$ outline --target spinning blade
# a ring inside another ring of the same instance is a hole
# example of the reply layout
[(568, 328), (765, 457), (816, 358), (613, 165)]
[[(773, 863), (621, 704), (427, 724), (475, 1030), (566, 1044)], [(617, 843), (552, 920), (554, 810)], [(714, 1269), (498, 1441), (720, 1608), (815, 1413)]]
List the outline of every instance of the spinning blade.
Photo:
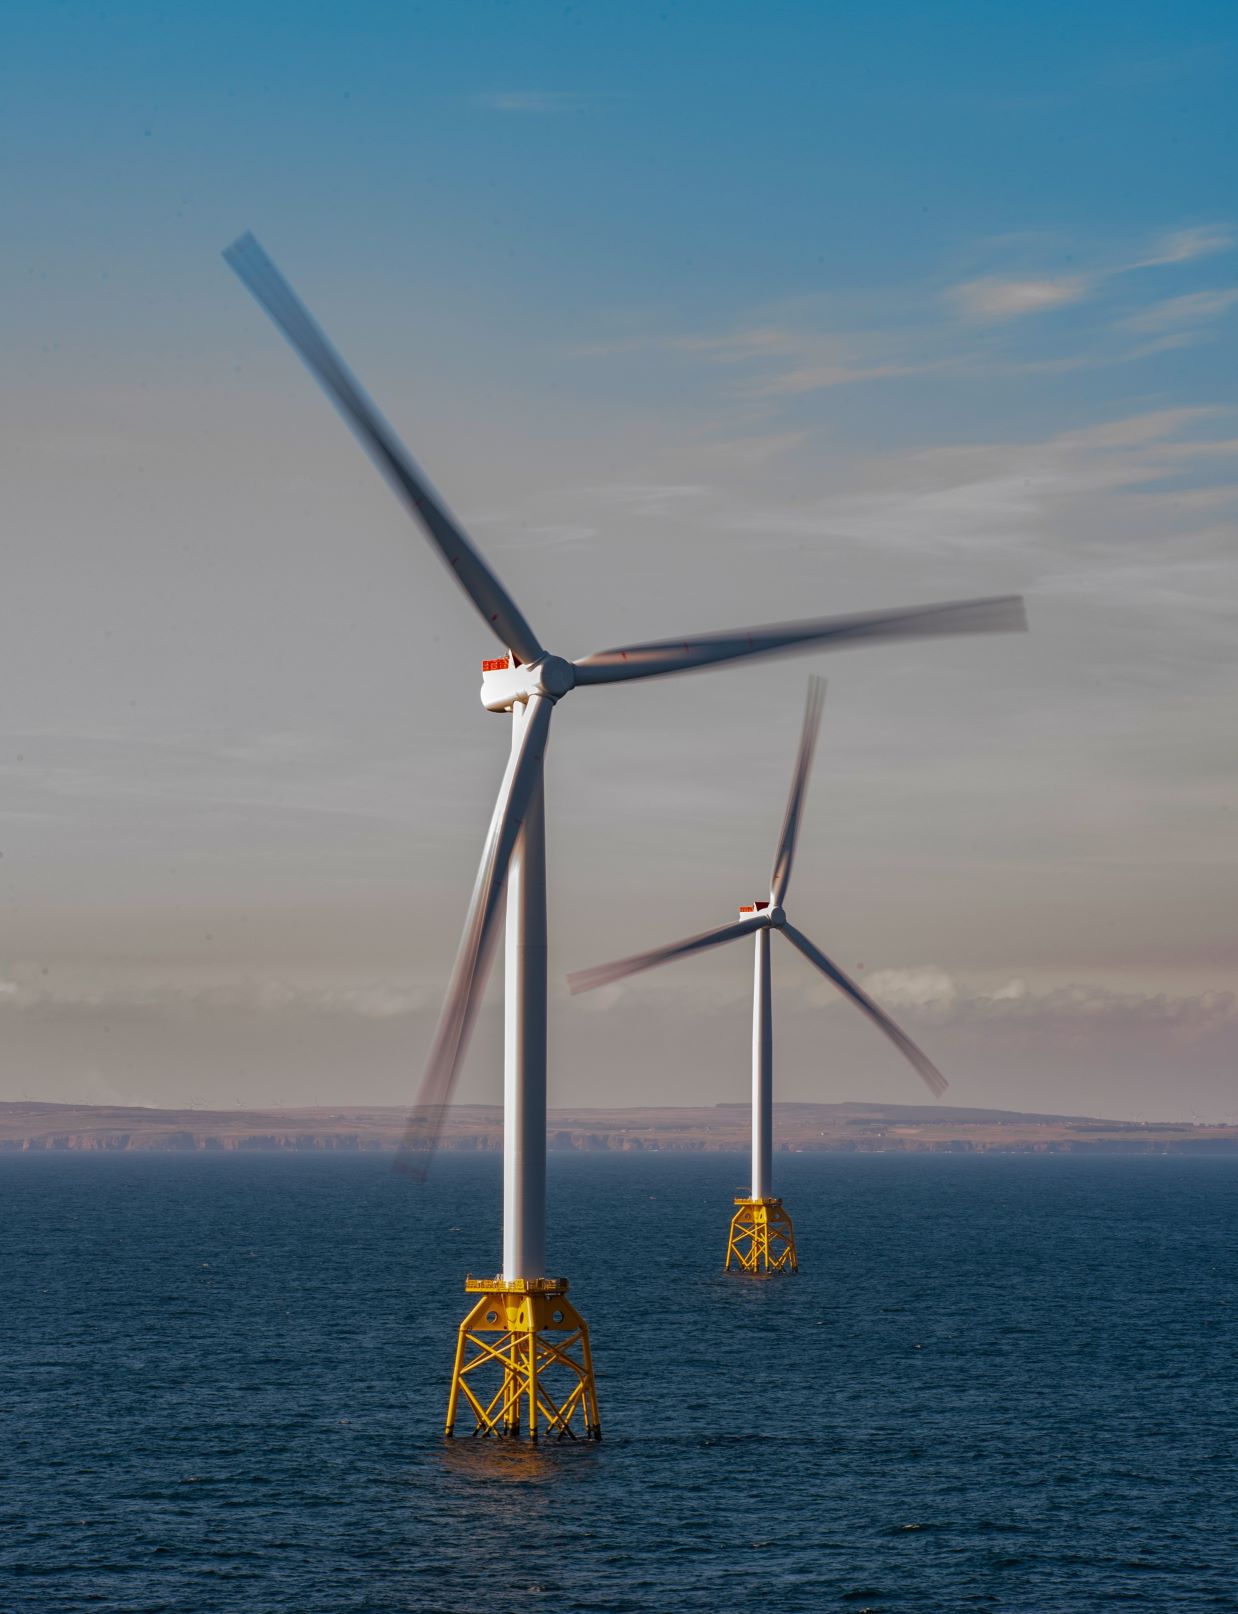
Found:
[(751, 933), (760, 926), (758, 922), (745, 921), (723, 927), (613, 962), (568, 974), (567, 980), (572, 994), (588, 991), (688, 955), (710, 949), (718, 945)]
[(252, 234), (245, 234), (223, 252), (225, 259), (275, 321), (329, 396), (404, 503), (422, 524), (437, 551), (491, 629), (524, 662), (538, 661), (545, 652), (512, 597), (442, 504), (406, 450)]
[(809, 680), (800, 746), (796, 761), (785, 815), (771, 878), (771, 901), (781, 907), (787, 892), (797, 840), (804, 797), (815, 751), (826, 687), (823, 679), (813, 676)]
[(412, 1154), (428, 1155), (436, 1146), (492, 960), (504, 883), (519, 831), (541, 777), (552, 709), (549, 699), (532, 698), (519, 746), (511, 755), (499, 792), (483, 852), (449, 989), (413, 1112), (397, 1159)]
[(922, 1051), (872, 999), (800, 931), (788, 923), (784, 928), (784, 933), (803, 955), (825, 975), (883, 1031), (916, 1070), (935, 1097), (940, 1097), (948, 1085), (947, 1081)]
[(1021, 596), (1000, 596), (727, 630), (684, 639), (655, 641), (595, 653), (574, 662), (577, 685), (607, 683), (700, 668), (732, 660), (789, 653), (814, 646), (833, 649), (868, 641), (924, 638), (934, 636), (1026, 630), (1026, 614)]

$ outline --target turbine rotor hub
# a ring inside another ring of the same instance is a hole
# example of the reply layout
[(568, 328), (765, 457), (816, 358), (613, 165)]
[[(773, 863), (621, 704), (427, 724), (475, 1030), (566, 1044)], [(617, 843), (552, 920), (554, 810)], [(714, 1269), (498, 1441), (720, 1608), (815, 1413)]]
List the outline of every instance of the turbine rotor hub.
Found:
[(785, 912), (781, 906), (774, 904), (768, 910), (767, 915), (768, 923), (771, 928), (780, 929), (786, 926), (786, 917)]
[(570, 691), (575, 686), (575, 675), (573, 666), (564, 659), (554, 655), (548, 655), (534, 669), (540, 674), (540, 692), (555, 700)]

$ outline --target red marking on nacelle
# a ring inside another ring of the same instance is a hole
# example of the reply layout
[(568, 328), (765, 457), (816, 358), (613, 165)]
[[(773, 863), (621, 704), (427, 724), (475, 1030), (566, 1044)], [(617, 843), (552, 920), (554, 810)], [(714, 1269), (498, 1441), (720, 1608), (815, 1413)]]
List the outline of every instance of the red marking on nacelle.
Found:
[(501, 659), (491, 659), (483, 660), (482, 665), (482, 672), (488, 672), (502, 670), (507, 670), (509, 664), (507, 658), (505, 657)]

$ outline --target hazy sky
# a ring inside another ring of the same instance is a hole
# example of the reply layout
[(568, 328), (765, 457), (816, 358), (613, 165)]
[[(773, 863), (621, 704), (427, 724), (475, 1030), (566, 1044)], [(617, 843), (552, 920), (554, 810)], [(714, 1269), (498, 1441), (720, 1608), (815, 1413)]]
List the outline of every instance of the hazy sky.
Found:
[[(558, 712), (550, 757), (553, 1100), (576, 1103), (734, 1101), (747, 1093), (751, 955), (741, 946), (573, 1001), (564, 972), (720, 923), (766, 888), (810, 669), (831, 681), (791, 903), (796, 923), (879, 993), (951, 1078), (948, 1102), (1145, 1117), (1238, 1118), (1236, 665), (1238, 14), (1227, 4), (272, 5), (9, 6), (0, 36), (5, 581), (0, 596), (0, 1096), (157, 1103), (406, 1102), (416, 1091), (509, 737), (478, 702), (479, 661), (497, 648), (312, 382), (218, 255), (252, 227), (320, 318), (554, 650), (570, 657), (634, 638), (978, 593), (1026, 591), (1032, 634), (810, 657), (576, 694)], [(921, 1101), (922, 1089), (889, 1046), (786, 947), (775, 947), (778, 1096)], [(496, 978), (460, 1096), (499, 1098)]]

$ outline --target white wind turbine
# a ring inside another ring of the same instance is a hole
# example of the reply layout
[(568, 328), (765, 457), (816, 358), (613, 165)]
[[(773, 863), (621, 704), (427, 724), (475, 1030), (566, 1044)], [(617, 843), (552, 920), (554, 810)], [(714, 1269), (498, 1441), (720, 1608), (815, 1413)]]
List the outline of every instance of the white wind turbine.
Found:
[(751, 935), (755, 944), (752, 1059), (751, 1195), (737, 1199), (727, 1254), (728, 1268), (733, 1256), (745, 1271), (796, 1269), (797, 1262), (792, 1224), (772, 1190), (773, 1118), (773, 1042), (770, 934), (779, 931), (819, 970), (879, 1027), (914, 1067), (936, 1098), (944, 1092), (947, 1081), (922, 1051), (848, 975), (787, 919), (785, 907), (803, 807), (820, 725), (826, 683), (821, 678), (810, 677), (802, 731), (784, 819), (774, 859), (769, 898), (740, 906), (740, 921), (692, 937), (567, 976), (573, 994), (610, 984), (648, 969)]
[[(512, 714), (511, 750), (487, 834), (457, 957), (406, 1141), (407, 1150), (430, 1151), (437, 1140), (488, 974), (506, 885), (506, 942), (503, 1272), (486, 1293), (534, 1292), (559, 1282), (545, 1276), (546, 1048), (546, 922), (543, 760), (554, 705), (574, 689), (697, 669), (735, 660), (812, 648), (830, 649), (876, 641), (1022, 629), (1026, 626), (1021, 598), (1002, 596), (765, 625), (619, 647), (571, 661), (547, 652), (509, 593), (430, 487), (426, 479), (257, 241), (247, 233), (224, 252), (226, 260), (282, 330), (411, 513), (504, 652), (482, 663), (481, 703), (491, 712)], [(535, 1433), (534, 1401), (530, 1398), (530, 1433)]]

